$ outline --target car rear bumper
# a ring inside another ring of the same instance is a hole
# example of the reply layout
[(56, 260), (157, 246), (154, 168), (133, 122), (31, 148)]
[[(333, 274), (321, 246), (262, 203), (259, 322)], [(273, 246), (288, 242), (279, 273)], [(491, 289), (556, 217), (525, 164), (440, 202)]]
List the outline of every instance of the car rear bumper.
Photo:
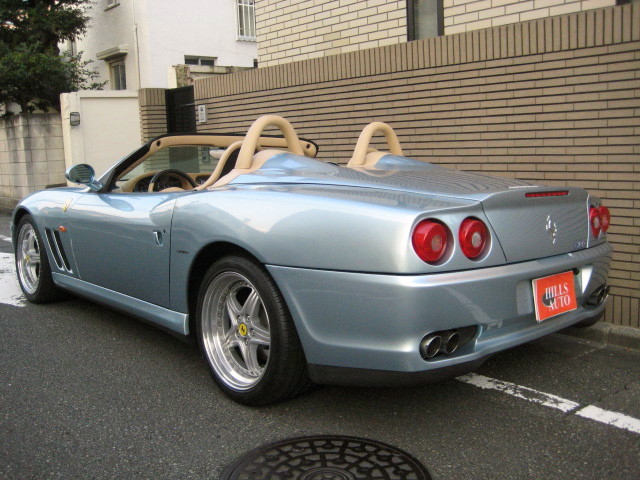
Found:
[[(593, 306), (586, 305), (588, 298), (607, 281), (612, 248), (606, 243), (592, 248), (547, 258), (496, 267), (431, 275), (390, 275), (316, 270), (274, 266), (267, 266), (283, 294), (296, 325), (314, 380), (323, 383), (340, 383), (374, 385), (423, 382), (463, 373), (476, 367), (492, 354), (541, 337), (583, 321), (602, 316), (606, 302)], [(574, 269), (578, 309), (540, 322), (536, 322), (531, 280)], [(423, 359), (419, 351), (420, 342), (425, 336), (438, 331), (471, 327), (477, 327), (475, 336), (451, 355), (440, 355), (429, 360)]]

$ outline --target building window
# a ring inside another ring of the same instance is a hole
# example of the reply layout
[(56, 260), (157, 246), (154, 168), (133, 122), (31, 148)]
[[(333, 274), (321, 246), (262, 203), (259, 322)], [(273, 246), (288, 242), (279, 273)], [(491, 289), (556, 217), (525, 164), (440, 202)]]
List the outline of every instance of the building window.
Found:
[(216, 57), (189, 56), (185, 56), (185, 64), (188, 65), (211, 66), (209, 67), (215, 66)]
[(407, 0), (407, 13), (408, 41), (439, 36), (444, 34), (443, 4), (443, 0)]
[(126, 78), (125, 63), (123, 58), (123, 60), (111, 63), (110, 66), (111, 72), (112, 90), (126, 90)]
[(107, 10), (117, 6), (120, 4), (119, 0), (106, 0), (105, 10)]
[(78, 54), (77, 47), (77, 43), (75, 39), (76, 38), (69, 40), (65, 41), (64, 51), (73, 56), (75, 56)]
[(237, 0), (238, 14), (238, 39), (248, 41), (256, 41), (255, 10), (255, 0)]

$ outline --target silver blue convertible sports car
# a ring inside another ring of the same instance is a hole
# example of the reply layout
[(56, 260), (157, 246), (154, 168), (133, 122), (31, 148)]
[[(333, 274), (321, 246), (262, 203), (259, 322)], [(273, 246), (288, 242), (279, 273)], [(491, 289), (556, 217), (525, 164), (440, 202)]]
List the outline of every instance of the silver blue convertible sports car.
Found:
[[(605, 238), (610, 218), (607, 208), (581, 188), (547, 187), (526, 182), (456, 171), (404, 157), (395, 133), (386, 123), (371, 123), (363, 131), (346, 167), (314, 159), (317, 149), (313, 142), (299, 139), (291, 125), (281, 117), (270, 115), (259, 118), (245, 136), (212, 134), (165, 136), (150, 141), (96, 179), (89, 165), (77, 165), (67, 170), (67, 179), (83, 187), (46, 190), (27, 197), (15, 209), (12, 226), (18, 276), (26, 297), (35, 304), (55, 299), (63, 289), (132, 314), (178, 335), (196, 337), (217, 384), (234, 400), (251, 405), (266, 404), (299, 394), (312, 382), (355, 385), (400, 385), (429, 381), (469, 372), (495, 353), (573, 325), (590, 325), (602, 316), (609, 288), (607, 284), (611, 249)], [(385, 135), (389, 151), (377, 151), (368, 146), (375, 132)], [(278, 127), (283, 135), (275, 137), (262, 134), (266, 127)]]

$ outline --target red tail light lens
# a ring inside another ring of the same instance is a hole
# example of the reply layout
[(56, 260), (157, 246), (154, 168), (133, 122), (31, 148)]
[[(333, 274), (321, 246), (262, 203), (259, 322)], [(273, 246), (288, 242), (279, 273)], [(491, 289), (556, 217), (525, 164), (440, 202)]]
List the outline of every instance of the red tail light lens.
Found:
[(602, 225), (600, 213), (600, 209), (595, 207), (591, 207), (589, 215), (590, 219), (590, 223), (593, 236), (597, 238), (599, 235), (602, 228)]
[(435, 263), (442, 259), (447, 249), (447, 240), (448, 236), (447, 229), (442, 223), (434, 220), (424, 220), (417, 225), (414, 230), (412, 236), (412, 244), (416, 253), (424, 262), (431, 263)]
[(610, 213), (608, 208), (603, 206), (602, 205), (599, 209), (600, 222), (602, 231), (606, 233), (608, 230), (610, 223)]
[(459, 240), (462, 251), (468, 259), (476, 259), (484, 252), (488, 241), (489, 234), (486, 225), (479, 219), (468, 217), (462, 223), (459, 232)]

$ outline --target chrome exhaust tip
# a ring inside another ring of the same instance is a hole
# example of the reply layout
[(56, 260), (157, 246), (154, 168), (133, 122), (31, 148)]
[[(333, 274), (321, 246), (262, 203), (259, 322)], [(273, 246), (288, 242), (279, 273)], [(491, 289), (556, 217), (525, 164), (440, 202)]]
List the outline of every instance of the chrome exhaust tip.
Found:
[(600, 292), (598, 296), (598, 304), (603, 304), (601, 303), (605, 302), (608, 297), (610, 289), (610, 285), (605, 285), (600, 291)]
[(454, 353), (458, 349), (460, 342), (460, 335), (454, 331), (449, 334), (443, 340), (443, 347), (442, 349), (445, 354), (450, 354)]
[(608, 297), (610, 290), (610, 285), (603, 285), (594, 291), (587, 301), (586, 304), (590, 306), (598, 306), (605, 302)]
[(428, 335), (423, 338), (420, 344), (420, 352), (422, 357), (426, 359), (430, 359), (436, 356), (440, 350), (442, 343), (442, 337), (439, 335), (435, 335), (431, 334), (433, 335)]

